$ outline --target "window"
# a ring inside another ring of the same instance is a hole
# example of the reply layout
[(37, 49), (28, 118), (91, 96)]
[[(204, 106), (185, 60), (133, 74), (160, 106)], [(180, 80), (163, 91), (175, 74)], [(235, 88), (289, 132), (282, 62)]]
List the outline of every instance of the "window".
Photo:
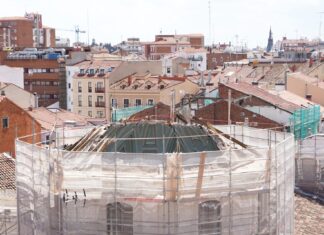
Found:
[(80, 74), (84, 74), (85, 72), (85, 70), (84, 69), (80, 69)]
[(92, 90), (92, 83), (90, 82), (88, 82), (88, 92), (90, 92), (91, 94)]
[(215, 200), (210, 200), (212, 201), (206, 201), (199, 204), (199, 209), (198, 214), (199, 212), (198, 225), (198, 232), (200, 235), (209, 234), (221, 234), (221, 205), (219, 201)]
[(113, 99), (115, 98), (111, 99), (111, 106), (115, 108), (117, 108), (117, 99)]
[(115, 234), (132, 235), (133, 233), (133, 207), (125, 203), (115, 202), (117, 203), (109, 203), (107, 206), (107, 230), (108, 234)]
[(103, 88), (103, 82), (97, 82), (97, 87), (99, 88)]
[(8, 117), (4, 117), (3, 119), (2, 117), (2, 127), (3, 129), (8, 128), (9, 128), (9, 118)]
[(136, 107), (137, 106), (141, 106), (141, 99), (136, 99), (135, 102)]
[(80, 94), (78, 97), (78, 106), (81, 107), (82, 105), (82, 96)]
[(80, 110), (78, 110), (78, 114), (81, 115), (82, 115), (82, 111)]
[(91, 107), (92, 107), (92, 97), (90, 94), (88, 97), (88, 106)]
[(103, 118), (104, 116), (103, 111), (97, 111), (97, 117), (99, 118)]
[(170, 74), (171, 72), (171, 68), (169, 67), (167, 67), (167, 74)]
[(82, 85), (80, 81), (78, 83), (78, 92), (82, 92)]
[(92, 117), (92, 111), (88, 111), (88, 116), (91, 117)]
[(89, 72), (90, 70), (90, 75), (94, 75), (95, 73), (94, 69), (90, 69)]
[(124, 99), (124, 108), (130, 107), (129, 106), (129, 99)]
[(103, 69), (98, 70), (101, 71), (99, 73), (100, 75), (104, 75), (105, 70)]
[(71, 83), (68, 83), (68, 88), (71, 89)]
[(154, 105), (154, 100), (152, 99), (148, 99), (147, 104), (150, 105)]

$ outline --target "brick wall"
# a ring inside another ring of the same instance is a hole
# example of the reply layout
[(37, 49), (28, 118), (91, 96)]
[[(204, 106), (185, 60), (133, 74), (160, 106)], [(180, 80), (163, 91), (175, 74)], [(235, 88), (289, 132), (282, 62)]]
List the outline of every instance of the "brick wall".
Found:
[[(15, 158), (15, 141), (16, 135), (20, 137), (33, 134), (33, 120), (31, 116), (27, 112), (16, 105), (13, 102), (6, 98), (4, 98), (0, 103), (0, 152), (10, 152)], [(3, 129), (2, 120), (5, 116), (9, 118), (9, 127)], [(38, 122), (34, 121), (34, 127), (35, 133), (41, 133), (41, 126)], [(35, 138), (35, 142), (40, 142), (42, 137), (38, 134)], [(32, 141), (32, 137), (24, 138), (24, 141), (31, 143)]]
[[(257, 123), (257, 125), (251, 125), (259, 128), (265, 128), (282, 127), (282, 125), (271, 120), (256, 113), (254, 113), (239, 106), (231, 103), (231, 112), (230, 116), (232, 124), (239, 122), (244, 122), (247, 117), (250, 124), (253, 124), (250, 122)], [(204, 107), (196, 111), (196, 115), (195, 116), (215, 125), (220, 124), (228, 124), (228, 102), (223, 100), (217, 102)]]
[(207, 56), (207, 69), (215, 69), (217, 65), (218, 66), (223, 66), (224, 62), (237, 61), (248, 58), (247, 57), (247, 54), (243, 53), (234, 53), (236, 54), (230, 53), (208, 53)]
[(190, 37), (189, 40), (191, 46), (198, 49), (201, 48), (205, 47), (204, 46), (204, 38), (203, 36), (201, 37)]
[[(252, 96), (253, 97), (241, 101), (240, 105), (246, 105), (261, 106), (270, 105), (270, 104), (256, 97)], [(223, 84), (219, 83), (219, 87), (218, 85), (219, 90), (219, 94), (220, 98), (224, 99), (228, 99), (228, 92), (229, 88)], [(245, 94), (236, 90), (231, 89), (231, 95), (232, 99), (235, 99), (248, 96)]]

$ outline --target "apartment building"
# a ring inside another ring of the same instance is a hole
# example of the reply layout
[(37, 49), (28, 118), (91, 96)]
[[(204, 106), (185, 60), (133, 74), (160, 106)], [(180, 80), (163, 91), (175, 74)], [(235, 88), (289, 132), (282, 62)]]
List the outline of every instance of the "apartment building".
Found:
[(25, 17), (4, 17), (0, 18), (0, 48), (6, 48), (27, 47), (32, 47), (33, 45), (33, 24), (32, 20)]
[(88, 60), (82, 62), (75, 65), (74, 66), (79, 68), (79, 70), (73, 77), (73, 112), (75, 113), (93, 118), (106, 118), (106, 94), (105, 90), (108, 86), (108, 79), (113, 70), (121, 64), (121, 60)]
[(171, 77), (152, 75), (149, 73), (144, 74), (134, 74), (126, 77), (110, 85), (108, 95), (109, 93), (109, 116), (113, 110), (113, 109), (126, 108), (137, 106), (153, 105), (157, 103), (161, 102), (167, 105), (175, 104), (179, 103), (186, 94), (196, 94), (199, 90), (199, 85), (184, 77), (175, 76)]
[(35, 50), (29, 50), (19, 51), (9, 54), (3, 62), (6, 65), (12, 67), (19, 67), (24, 69), (24, 89), (32, 93), (36, 93), (39, 100), (39, 106), (47, 106), (52, 105), (60, 100), (59, 107), (66, 109), (66, 87), (65, 60), (61, 57), (64, 53), (63, 51), (41, 50), (33, 49)]
[(144, 53), (146, 57), (147, 58), (151, 60), (158, 60), (162, 58), (164, 56), (171, 53), (174, 53), (180, 50), (184, 50), (186, 48), (203, 48), (204, 46), (204, 36), (201, 34), (183, 34), (181, 35), (157, 35), (155, 36), (155, 40), (156, 41), (152, 42), (145, 43), (144, 48)]
[(0, 18), (0, 48), (15, 48), (38, 47), (55, 47), (55, 29), (49, 27), (43, 26), (42, 21), (42, 15), (37, 13), (26, 13), (24, 17), (4, 17)]

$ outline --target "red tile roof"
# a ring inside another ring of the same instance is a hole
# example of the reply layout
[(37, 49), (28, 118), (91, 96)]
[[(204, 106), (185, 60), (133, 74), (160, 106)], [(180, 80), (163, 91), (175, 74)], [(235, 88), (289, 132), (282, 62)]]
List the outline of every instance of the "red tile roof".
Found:
[(16, 189), (15, 182), (15, 162), (13, 158), (3, 153), (0, 153), (0, 189)]
[(237, 83), (226, 83), (228, 84), (223, 83), (221, 84), (227, 87), (245, 94), (253, 96), (262, 100), (279, 108), (286, 111), (291, 112), (291, 113), (300, 108), (301, 107), (297, 105), (283, 99), (277, 96), (272, 94), (265, 90), (253, 85), (244, 82), (241, 82)]
[(59, 109), (54, 112), (50, 111), (50, 110), (43, 107), (42, 107), (31, 110), (32, 111), (28, 110), (27, 111), (35, 120), (41, 124), (42, 128), (46, 130), (50, 130), (55, 126), (57, 126), (62, 127), (64, 122), (68, 120), (75, 121), (77, 126), (84, 126), (88, 125), (87, 117), (76, 114), (62, 109)]

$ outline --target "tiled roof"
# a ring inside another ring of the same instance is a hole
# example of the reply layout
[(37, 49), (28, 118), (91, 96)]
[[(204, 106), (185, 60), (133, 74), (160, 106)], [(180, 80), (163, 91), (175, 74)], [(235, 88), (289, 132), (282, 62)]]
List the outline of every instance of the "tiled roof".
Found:
[(244, 82), (241, 82), (237, 83), (226, 83), (228, 84), (222, 83), (222, 84), (227, 87), (245, 94), (253, 96), (258, 98), (281, 109), (293, 113), (295, 110), (300, 108), (301, 107), (297, 105), (283, 99), (277, 96), (272, 94), (265, 90), (253, 85)]
[(170, 118), (170, 106), (167, 105), (161, 102), (158, 102), (154, 107), (148, 108), (134, 114), (127, 119), (130, 121), (140, 121), (145, 119), (160, 120), (169, 120)]
[(302, 80), (311, 84), (319, 87), (320, 88), (324, 89), (324, 82), (319, 79), (317, 79), (317, 78), (306, 75), (300, 72), (296, 72), (298, 73), (293, 73), (288, 75), (289, 77), (296, 78)]
[(7, 155), (3, 153), (0, 153), (0, 189), (14, 189), (16, 188), (15, 183), (15, 163), (14, 159)]
[(101, 68), (116, 67), (120, 65), (122, 61), (120, 60), (85, 60), (87, 61), (83, 61), (75, 65), (76, 66), (80, 68), (88, 69), (89, 68), (97, 69)]
[(0, 21), (8, 21), (17, 20), (21, 20), (32, 21), (32, 20), (25, 17), (15, 16), (11, 17), (2, 17), (1, 16)]
[[(110, 88), (112, 90), (128, 90), (149, 91), (158, 91), (181, 83), (185, 81), (186, 78), (184, 77), (171, 78), (158, 76), (153, 76), (149, 74), (145, 74), (147, 75), (142, 75), (140, 76), (136, 75), (128, 76), (121, 80), (111, 85)], [(161, 85), (163, 85), (163, 88), (161, 88)]]
[[(282, 98), (283, 99), (295, 104), (299, 106), (306, 106), (313, 105), (317, 104), (313, 102), (306, 99), (291, 92), (286, 90), (279, 91), (269, 90), (269, 92)], [(320, 105), (320, 109), (324, 116), (324, 107)]]
[(295, 235), (317, 235), (324, 234), (324, 206), (318, 203), (311, 200), (298, 195), (296, 195), (295, 198)]
[(47, 130), (51, 130), (54, 126), (55, 125), (58, 127), (62, 127), (65, 120), (66, 121), (75, 121), (77, 126), (84, 126), (88, 124), (87, 119), (87, 117), (82, 116), (65, 110), (59, 109), (55, 111), (57, 112), (53, 112), (43, 107), (42, 107), (31, 110), (32, 111), (28, 110), (27, 111), (36, 121), (40, 123), (43, 129)]

